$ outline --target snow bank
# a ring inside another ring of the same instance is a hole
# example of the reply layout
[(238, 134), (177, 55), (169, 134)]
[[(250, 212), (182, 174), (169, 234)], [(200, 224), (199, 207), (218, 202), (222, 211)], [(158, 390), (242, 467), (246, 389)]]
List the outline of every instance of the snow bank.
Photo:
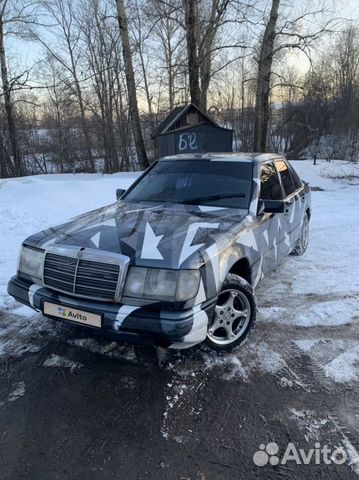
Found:
[(351, 163), (345, 162), (328, 162), (321, 164), (320, 170), (321, 176), (332, 179), (348, 181), (354, 183), (358, 183), (359, 177), (359, 164), (350, 162)]

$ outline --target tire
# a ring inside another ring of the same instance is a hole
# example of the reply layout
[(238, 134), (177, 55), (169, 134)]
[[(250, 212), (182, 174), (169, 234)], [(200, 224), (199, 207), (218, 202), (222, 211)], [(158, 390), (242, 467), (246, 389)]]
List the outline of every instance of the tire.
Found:
[(296, 255), (298, 256), (302, 255), (306, 252), (309, 242), (309, 217), (307, 213), (305, 213), (303, 220), (302, 228), (300, 237), (296, 243), (291, 253), (292, 255)]
[[(209, 325), (205, 345), (213, 350), (220, 351), (230, 351), (236, 348), (243, 342), (254, 325), (256, 319), (257, 307), (253, 289), (249, 283), (240, 276), (233, 274), (228, 274), (218, 298), (213, 318)], [(238, 315), (239, 311), (242, 314)]]

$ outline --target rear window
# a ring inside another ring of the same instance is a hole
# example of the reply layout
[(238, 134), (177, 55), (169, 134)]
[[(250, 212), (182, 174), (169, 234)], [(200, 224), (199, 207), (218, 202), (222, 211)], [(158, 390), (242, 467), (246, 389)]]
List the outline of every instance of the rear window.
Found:
[(292, 176), (293, 182), (296, 190), (302, 187), (303, 185), (301, 180), (299, 176), (290, 163), (288, 163), (288, 167), (290, 172)]
[(276, 160), (275, 163), (276, 166), (278, 171), (281, 178), (282, 184), (285, 191), (285, 195), (287, 196), (294, 192), (296, 190), (291, 173), (288, 168), (287, 163), (282, 160)]

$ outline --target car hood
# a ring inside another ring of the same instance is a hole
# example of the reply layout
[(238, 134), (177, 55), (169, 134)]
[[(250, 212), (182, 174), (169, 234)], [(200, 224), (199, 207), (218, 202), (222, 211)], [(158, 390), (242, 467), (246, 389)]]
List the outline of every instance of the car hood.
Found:
[(24, 243), (36, 247), (45, 248), (51, 245), (72, 245), (118, 253), (129, 256), (131, 265), (150, 266), (169, 268), (198, 268), (206, 259), (205, 251), (215, 243), (218, 250), (227, 246), (230, 240), (230, 232), (238, 232), (241, 227), (239, 223), (249, 212), (244, 210), (206, 206), (193, 206), (177, 204), (145, 202), (135, 204), (120, 202), (81, 215), (64, 224), (43, 231), (28, 238)]

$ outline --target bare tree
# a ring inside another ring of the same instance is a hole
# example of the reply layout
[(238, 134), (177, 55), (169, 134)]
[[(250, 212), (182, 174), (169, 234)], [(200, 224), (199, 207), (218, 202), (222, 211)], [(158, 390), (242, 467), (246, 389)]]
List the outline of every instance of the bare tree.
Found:
[(271, 75), (272, 71), (272, 66), (274, 51), (274, 43), (276, 32), (276, 26), (278, 18), (278, 13), (280, 0), (272, 0), (270, 15), (262, 38), (258, 63), (257, 86), (256, 99), (254, 132), (253, 151), (265, 151), (267, 146), (267, 141), (269, 117), (269, 99)]
[[(326, 19), (327, 10), (323, 7), (316, 9), (308, 9), (308, 4), (301, 5), (290, 2), (282, 5), (282, 13), (279, 13), (280, 0), (272, 0), (270, 13), (265, 28), (260, 47), (260, 52), (258, 62), (257, 77), (256, 113), (253, 144), (253, 150), (265, 151), (267, 147), (268, 127), (270, 115), (270, 97), (271, 89), (282, 84), (282, 82), (271, 87), (272, 67), (274, 59), (284, 55), (289, 51), (301, 51), (311, 63), (311, 52), (316, 43), (333, 28), (336, 22), (335, 18)], [(319, 20), (323, 18), (323, 23)]]
[(48, 132), (48, 140), (51, 141), (51, 154), (53, 162), (57, 164), (60, 173), (64, 173), (66, 169), (66, 164), (68, 161), (68, 153), (66, 138), (66, 133), (65, 123), (68, 112), (67, 107), (70, 101), (70, 95), (63, 83), (58, 84), (57, 80), (61, 75), (60, 71), (63, 67), (49, 54), (47, 55), (46, 70), (44, 71), (48, 84), (48, 101), (45, 106), (44, 116), (49, 127)]
[(119, 170), (119, 162), (114, 121), (115, 95), (114, 84), (115, 86), (114, 65), (119, 59), (116, 48), (119, 38), (117, 27), (115, 37), (113, 30), (115, 25), (111, 22), (105, 5), (101, 10), (99, 3), (95, 0), (91, 0), (89, 4), (86, 4), (86, 11), (83, 11), (82, 16), (81, 28), (83, 39), (83, 56), (86, 67), (90, 73), (95, 93), (98, 101), (97, 105), (100, 110), (100, 114), (93, 108), (93, 113), (100, 118), (102, 132), (104, 151), (104, 169), (106, 173), (111, 173)]
[(335, 90), (335, 97), (338, 99), (337, 112), (342, 118), (341, 125), (347, 127), (349, 123), (353, 123), (354, 117), (358, 118), (357, 111), (357, 107), (355, 98), (358, 93), (359, 69), (359, 49), (358, 28), (355, 28), (354, 25), (349, 25), (340, 35), (331, 55), (329, 56), (330, 62), (330, 70), (333, 74), (333, 82)]
[(76, 17), (72, 0), (42, 0), (42, 5), (50, 19), (55, 22), (56, 36), (62, 43), (61, 48), (52, 47), (47, 38), (42, 36), (39, 32), (32, 30), (32, 38), (41, 43), (47, 52), (52, 56), (63, 66), (65, 71), (70, 75), (70, 83), (66, 78), (62, 78), (63, 82), (68, 84), (78, 102), (81, 122), (81, 127), (84, 135), (87, 161), (90, 167), (90, 171), (94, 172), (95, 168), (92, 150), (92, 143), (87, 121), (85, 103), (82, 90), (79, 72), (79, 62), (81, 53), (79, 47), (79, 41), (80, 37), (76, 22)]
[(188, 72), (191, 101), (204, 110), (207, 110), (207, 97), (211, 78), (213, 74), (212, 69), (212, 63), (214, 52), (223, 48), (227, 48), (227, 46), (216, 46), (215, 44), (220, 27), (226, 23), (224, 19), (230, 0), (213, 0), (209, 3), (199, 0), (183, 0), (184, 5), (186, 38), (187, 42)]
[(4, 40), (5, 35), (4, 28), (5, 25), (21, 20), (24, 14), (24, 10), (22, 9), (17, 12), (13, 12), (13, 15), (7, 15), (8, 0), (0, 0), (0, 62), (2, 86), (6, 114), (7, 126), (7, 131), (9, 136), (11, 152), (13, 163), (11, 169), (16, 177), (24, 174), (24, 170), (23, 161), (20, 150), (15, 121), (15, 116), (12, 96), (11, 85), (9, 79), (6, 54)]
[(132, 35), (134, 48), (139, 60), (142, 77), (143, 87), (147, 103), (148, 112), (151, 117), (152, 115), (152, 98), (150, 90), (148, 61), (146, 57), (146, 49), (150, 34), (150, 26), (146, 24), (146, 16), (141, 9), (142, 5), (139, 5), (138, 0), (135, 0), (134, 15), (131, 16), (130, 27)]
[(186, 88), (185, 81), (185, 76), (187, 75), (186, 66), (186, 62), (185, 33), (180, 20), (181, 16), (181, 0), (172, 0), (171, 5), (161, 0), (152, 0), (148, 6), (147, 12), (152, 24), (153, 36), (161, 51), (159, 58), (163, 66), (160, 70), (164, 72), (164, 82), (167, 88), (167, 98), (169, 111), (173, 109), (176, 103), (178, 93)]
[(121, 36), (123, 56), (128, 94), (129, 112), (131, 120), (137, 155), (139, 163), (141, 168), (147, 168), (149, 164), (142, 133), (138, 106), (136, 86), (133, 65), (131, 48), (128, 29), (128, 25), (124, 2), (124, 0), (116, 0), (118, 21)]

